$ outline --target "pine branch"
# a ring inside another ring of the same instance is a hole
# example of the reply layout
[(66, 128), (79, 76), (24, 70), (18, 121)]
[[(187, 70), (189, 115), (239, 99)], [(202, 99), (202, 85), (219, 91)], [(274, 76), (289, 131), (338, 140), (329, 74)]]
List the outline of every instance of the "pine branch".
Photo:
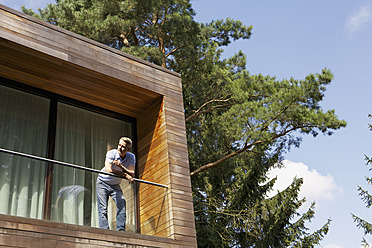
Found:
[(352, 213), (352, 217), (355, 223), (357, 223), (357, 227), (360, 228), (362, 228), (364, 231), (364, 235), (371, 234), (372, 234), (372, 225), (368, 222), (353, 214)]
[(304, 128), (311, 128), (318, 127), (315, 125), (302, 125), (300, 126), (295, 126), (291, 128), (280, 133), (274, 135), (270, 138), (265, 140), (259, 140), (246, 145), (242, 148), (234, 152), (227, 155), (220, 159), (202, 166), (190, 173), (191, 177), (196, 175), (221, 163), (244, 152), (247, 151), (255, 146), (262, 144), (268, 143), (279, 138), (284, 136), (293, 131)]
[(131, 27), (131, 33), (134, 40), (134, 45), (137, 46), (139, 45), (139, 41), (137, 35), (136, 36), (136, 32), (138, 29), (139, 28)]
[(296, 102), (298, 98), (294, 98), (289, 104), (280, 111), (279, 112), (275, 117), (267, 121), (261, 129), (262, 130), (263, 130), (267, 129), (270, 125), (272, 123), (281, 116), (284, 112), (288, 110), (290, 106), (291, 106)]
[[(202, 104), (199, 108), (199, 109), (191, 111), (194, 112), (184, 120), (187, 123), (191, 120), (203, 114), (211, 112), (216, 109), (220, 109), (222, 108), (231, 106), (235, 104), (235, 102), (227, 104), (218, 105), (211, 108), (210, 109), (209, 105), (217, 102), (220, 103), (229, 102), (227, 101), (235, 100), (235, 98), (231, 97), (232, 98), (221, 100), (223, 99), (213, 99), (209, 101)], [(259, 94), (255, 94), (257, 95), (251, 95), (247, 97), (249, 98), (268, 97), (267, 95)], [(204, 110), (202, 109), (207, 106), (208, 106), (208, 109)]]
[(175, 48), (171, 51), (166, 54), (165, 57), (166, 58), (174, 53), (179, 50), (185, 47), (183, 46), (179, 46), (181, 47), (177, 47)]
[[(186, 118), (185, 121), (186, 123), (195, 118), (201, 115), (201, 114), (208, 113), (216, 109), (217, 109), (230, 106), (234, 104), (234, 103), (223, 104), (210, 107), (209, 105), (213, 104), (214, 103), (226, 103), (232, 100), (234, 100), (234, 98), (230, 98), (224, 100), (214, 99), (207, 102), (206, 102), (200, 106), (198, 110), (194, 111), (194, 113)], [(202, 109), (206, 107), (208, 107), (208, 108), (204, 110)]]

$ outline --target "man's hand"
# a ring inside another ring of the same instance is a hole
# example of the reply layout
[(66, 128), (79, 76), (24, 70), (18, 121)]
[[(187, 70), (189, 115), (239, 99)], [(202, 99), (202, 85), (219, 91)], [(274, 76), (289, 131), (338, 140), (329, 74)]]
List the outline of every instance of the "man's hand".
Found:
[(123, 172), (124, 172), (128, 174), (132, 177), (134, 176), (134, 174), (135, 166), (133, 165), (129, 165), (129, 169), (122, 165), (119, 160), (114, 160), (112, 163), (112, 165), (115, 165), (123, 170)]
[(121, 165), (119, 160), (114, 160), (113, 162), (112, 160), (112, 165), (118, 166), (120, 169), (121, 166), (119, 165)]
[(134, 178), (128, 174), (127, 175), (127, 172), (125, 176), (126, 178), (129, 182), (129, 183), (133, 183), (134, 182)]
[(115, 160), (111, 163), (114, 165), (115, 165), (123, 170), (124, 172), (129, 173), (127, 169), (128, 168), (126, 168), (121, 164), (119, 160)]

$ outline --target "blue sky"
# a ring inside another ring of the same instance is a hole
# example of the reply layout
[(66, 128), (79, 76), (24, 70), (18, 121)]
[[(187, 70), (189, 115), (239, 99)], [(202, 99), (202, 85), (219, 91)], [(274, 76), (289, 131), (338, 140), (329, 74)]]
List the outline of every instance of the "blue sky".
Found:
[[(302, 80), (308, 73), (318, 73), (324, 68), (330, 69), (336, 77), (328, 87), (322, 107), (324, 110), (335, 109), (339, 118), (347, 121), (349, 126), (335, 132), (332, 136), (304, 137), (300, 148), (293, 149), (286, 155), (285, 168), (272, 171), (272, 175), (278, 175), (278, 190), (282, 189), (289, 184), (295, 175), (305, 178), (302, 193), (309, 201), (316, 201), (316, 217), (309, 226), (314, 230), (321, 227), (328, 218), (332, 219), (330, 230), (320, 246), (327, 248), (341, 248), (360, 247), (363, 232), (357, 229), (351, 218), (352, 212), (372, 222), (371, 213), (365, 206), (358, 196), (357, 184), (368, 188), (363, 178), (369, 173), (364, 160), (364, 154), (372, 156), (372, 133), (368, 129), (368, 123), (372, 123), (368, 116), (372, 111), (371, 99), (372, 85), (372, 0), (315, 0), (311, 1), (285, 0), (281, 1), (275, 0), (260, 1), (244, 0), (231, 0), (227, 1), (217, 0), (190, 0), (196, 13), (196, 20), (200, 22), (208, 22), (229, 17), (253, 26), (253, 33), (250, 40), (238, 41), (226, 48), (224, 56), (230, 56), (241, 49), (247, 56), (247, 69), (253, 74), (273, 75), (280, 79), (293, 77)], [(33, 1), (29, 0), (0, 0), (1, 4), (19, 10), (21, 4), (34, 9), (45, 6), (48, 0)]]
[(364, 160), (364, 154), (372, 155), (372, 133), (368, 129), (368, 123), (372, 123), (368, 118), (368, 113), (372, 113), (371, 97), (372, 87), (372, 0), (352, 0), (304, 1), (288, 0), (280, 1), (214, 0), (212, 9), (208, 0), (192, 0), (193, 6), (196, 11), (196, 20), (203, 22), (230, 17), (241, 21), (245, 24), (254, 26), (251, 40), (237, 42), (225, 50), (227, 56), (241, 49), (247, 56), (247, 68), (253, 75), (258, 73), (275, 76), (279, 79), (294, 77), (302, 80), (308, 73), (318, 73), (324, 68), (329, 68), (335, 76), (325, 95), (325, 100), (322, 104), (323, 110), (335, 109), (338, 116), (348, 122), (348, 126), (335, 132), (332, 136), (304, 137), (300, 148), (292, 150), (284, 156), (287, 160), (285, 168), (272, 173), (278, 175), (278, 188), (282, 189), (289, 184), (294, 176), (304, 177), (303, 194), (309, 201), (316, 201), (316, 217), (309, 226), (315, 229), (320, 228), (328, 218), (332, 219), (330, 231), (320, 245), (327, 248), (339, 248), (360, 247), (363, 232), (357, 229), (351, 218), (352, 212), (368, 219), (370, 213), (358, 196), (357, 185), (366, 186), (363, 179), (369, 172)]

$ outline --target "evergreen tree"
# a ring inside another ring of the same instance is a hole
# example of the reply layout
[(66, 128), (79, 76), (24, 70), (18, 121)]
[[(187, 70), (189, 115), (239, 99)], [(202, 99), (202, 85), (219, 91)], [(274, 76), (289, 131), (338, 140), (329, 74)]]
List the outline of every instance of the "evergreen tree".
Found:
[[(364, 219), (352, 214), (352, 217), (358, 228), (360, 228), (364, 230), (364, 235), (368, 235), (367, 234), (371, 235), (372, 233), (372, 224)], [(370, 208), (372, 205), (372, 195), (366, 190), (362, 187), (358, 185), (358, 189), (359, 195), (366, 205), (367, 208)], [(372, 165), (372, 159), (369, 157), (365, 155), (366, 165)], [(370, 177), (365, 177), (365, 179), (368, 185), (372, 185), (372, 178)], [(362, 241), (365, 247), (371, 247), (365, 238), (363, 238)], [(370, 131), (372, 131), (372, 126), (370, 123), (369, 126)], [(372, 116), (370, 113), (369, 118), (372, 118)], [(371, 172), (372, 168), (369, 169)]]
[(223, 47), (238, 39), (250, 39), (253, 26), (244, 26), (240, 21), (230, 19), (213, 21), (209, 23), (197, 23), (194, 19), (195, 14), (188, 0), (150, 0), (146, 1), (126, 0), (57, 0), (56, 4), (51, 4), (37, 13), (23, 7), (24, 12), (69, 30), (177, 72), (181, 74), (183, 91), (190, 167), (191, 171), (198, 242), (199, 247), (312, 247), (318, 243), (328, 231), (329, 221), (316, 232), (310, 234), (304, 223), (314, 217), (314, 205), (305, 213), (301, 215), (297, 211), (306, 199), (297, 199), (302, 179), (295, 179), (289, 188), (268, 199), (267, 194), (273, 187), (275, 180), (268, 181), (267, 173), (270, 168), (280, 165), (283, 154), (293, 146), (299, 146), (301, 139), (299, 134), (311, 134), (315, 136), (321, 133), (330, 135), (333, 131), (345, 126), (345, 122), (338, 119), (333, 110), (323, 111), (320, 106), (326, 87), (334, 77), (327, 68), (317, 74), (310, 74), (302, 80), (291, 79), (279, 80), (272, 76), (251, 75), (246, 68), (246, 56), (240, 51), (226, 59), (221, 59)]

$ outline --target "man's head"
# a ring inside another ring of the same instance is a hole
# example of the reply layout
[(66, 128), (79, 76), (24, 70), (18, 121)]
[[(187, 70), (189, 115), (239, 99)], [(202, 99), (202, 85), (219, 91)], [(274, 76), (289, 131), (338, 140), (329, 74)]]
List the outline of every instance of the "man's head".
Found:
[(119, 139), (118, 148), (119, 155), (122, 157), (124, 157), (129, 150), (131, 149), (132, 145), (132, 140), (129, 138), (127, 137), (123, 137)]

